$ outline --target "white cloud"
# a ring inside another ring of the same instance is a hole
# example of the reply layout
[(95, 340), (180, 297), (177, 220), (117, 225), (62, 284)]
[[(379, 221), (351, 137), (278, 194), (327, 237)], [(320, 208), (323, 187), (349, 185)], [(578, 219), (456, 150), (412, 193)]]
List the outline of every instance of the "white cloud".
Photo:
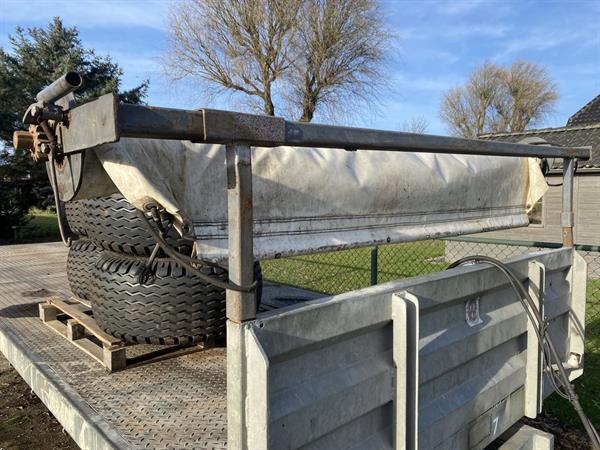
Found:
[(445, 1), (437, 2), (436, 3), (435, 7), (439, 13), (447, 15), (462, 15), (467, 14), (477, 9), (486, 2), (483, 0), (457, 0), (455, 1), (449, 0)]
[(590, 31), (583, 29), (576, 31), (571, 30), (567, 32), (560, 30), (549, 31), (548, 29), (526, 30), (520, 35), (514, 37), (502, 43), (502, 50), (497, 54), (496, 58), (502, 60), (511, 58), (518, 54), (525, 54), (535, 52), (541, 52), (558, 47), (569, 42), (577, 42), (578, 48), (589, 45), (598, 45), (598, 38), (594, 38)]

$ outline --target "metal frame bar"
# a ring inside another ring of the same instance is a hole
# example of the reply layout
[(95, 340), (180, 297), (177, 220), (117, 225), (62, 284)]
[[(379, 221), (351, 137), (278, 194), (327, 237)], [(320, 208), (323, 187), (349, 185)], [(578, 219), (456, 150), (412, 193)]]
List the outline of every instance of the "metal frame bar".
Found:
[[(252, 176), (251, 147), (247, 145), (239, 144), (226, 145), (228, 221), (229, 279), (239, 285), (250, 285), (254, 279)], [(252, 321), (257, 317), (255, 291), (243, 292), (226, 290), (227, 341), (228, 349), (227, 362), (228, 448), (241, 449), (246, 441), (247, 427), (246, 399), (247, 385), (246, 371), (244, 322)]]
[(121, 104), (113, 94), (108, 94), (95, 100), (69, 110), (67, 123), (60, 126), (64, 153), (79, 151), (99, 144), (118, 141), (122, 137), (189, 140), (199, 142), (228, 144), (241, 143), (253, 146), (274, 147), (283, 145), (309, 147), (341, 148), (349, 150), (373, 150), (507, 156), (571, 158), (586, 160), (590, 158), (591, 147), (569, 147), (541, 146), (484, 140), (477, 140), (443, 136), (423, 135), (402, 132), (294, 122), (287, 121), (282, 118), (208, 109), (194, 111)]
[(562, 199), (562, 208), (561, 221), (563, 246), (568, 247), (573, 247), (574, 243), (574, 232), (573, 234), (574, 220), (573, 202), (574, 186), (575, 159), (573, 158), (565, 158), (563, 161), (563, 176)]
[[(229, 279), (236, 284), (248, 286), (254, 281), (253, 230), (252, 176), (251, 151), (249, 145), (227, 145), (226, 150), (228, 201), (228, 235), (229, 257)], [(256, 303), (254, 291), (246, 292), (228, 290), (226, 315), (229, 320), (238, 323), (254, 319), (256, 315)]]

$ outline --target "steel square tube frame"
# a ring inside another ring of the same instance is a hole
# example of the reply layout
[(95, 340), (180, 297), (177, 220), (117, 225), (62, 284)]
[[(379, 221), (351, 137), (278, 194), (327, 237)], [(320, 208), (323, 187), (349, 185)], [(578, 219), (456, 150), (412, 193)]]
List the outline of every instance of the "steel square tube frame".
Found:
[(67, 123), (60, 126), (63, 139), (63, 152), (68, 153), (78, 151), (104, 143), (117, 141), (122, 137), (189, 140), (197, 142), (229, 144), (236, 143), (265, 147), (290, 146), (337, 148), (349, 150), (375, 150), (459, 154), (534, 157), (590, 159), (591, 147), (569, 147), (543, 146), (420, 134), (288, 121), (278, 117), (264, 116), (210, 109), (188, 110), (152, 107), (139, 105), (121, 104), (115, 94), (107, 94), (97, 99), (69, 110)]
[[(541, 146), (469, 139), (306, 123), (291, 122), (280, 118), (209, 109), (183, 110), (121, 104), (113, 94), (108, 94), (93, 101), (69, 110), (67, 123), (59, 125), (64, 153), (78, 152), (104, 143), (115, 142), (122, 137), (189, 140), (196, 142), (226, 144), (226, 156), (228, 198), (229, 272), (231, 281), (239, 285), (246, 285), (253, 280), (252, 164), (251, 146), (271, 147), (282, 146), (341, 148), (351, 151), (370, 150), (506, 156), (563, 158), (563, 204), (562, 208), (563, 246), (573, 247), (573, 188), (576, 159), (586, 160), (590, 158), (591, 147), (571, 147)], [(243, 376), (245, 370), (243, 357), (244, 345), (243, 323), (256, 319), (255, 292), (243, 293), (227, 290), (227, 344), (229, 349), (227, 358), (228, 440), (230, 448), (242, 448), (246, 427)]]
[[(252, 187), (251, 146), (271, 147), (282, 146), (341, 148), (351, 151), (369, 150), (528, 157), (563, 158), (563, 203), (561, 220), (564, 246), (573, 246), (573, 188), (576, 159), (588, 160), (591, 154), (591, 147), (571, 147), (541, 146), (390, 131), (287, 121), (281, 118), (210, 109), (186, 110), (137, 105), (121, 104), (115, 94), (106, 94), (93, 101), (77, 106), (68, 111), (67, 121), (58, 125), (64, 153), (78, 152), (94, 146), (117, 141), (122, 137), (189, 140), (196, 142), (225, 144), (227, 165), (230, 279), (237, 284), (248, 284), (253, 273)], [(256, 317), (253, 294), (241, 294), (230, 290), (228, 294), (227, 317), (238, 324)]]

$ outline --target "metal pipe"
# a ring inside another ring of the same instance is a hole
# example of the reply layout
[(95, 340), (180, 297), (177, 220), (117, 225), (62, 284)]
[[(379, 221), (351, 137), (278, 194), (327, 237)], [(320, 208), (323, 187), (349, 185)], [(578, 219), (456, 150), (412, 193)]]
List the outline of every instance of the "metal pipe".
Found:
[(121, 137), (139, 137), (157, 139), (165, 139), (188, 140), (195, 142), (204, 141), (204, 124), (202, 111), (194, 111), (127, 104), (120, 104), (118, 108), (119, 130)]
[(63, 97), (74, 91), (82, 86), (83, 82), (81, 75), (76, 72), (68, 72), (38, 93), (36, 96), (36, 101), (46, 104), (51, 104)]
[(32, 150), (34, 147), (34, 141), (33, 137), (31, 133), (27, 131), (15, 131), (13, 134), (13, 148), (20, 150)]
[(285, 145), (294, 145), (336, 148), (372, 150), (402, 151), (436, 153), (493, 155), (500, 156), (545, 157), (573, 157), (589, 159), (591, 147), (584, 148), (572, 148), (549, 146), (544, 147), (527, 144), (520, 144), (497, 141), (468, 139), (454, 137), (427, 135), (399, 132), (305, 123), (286, 122)]
[(575, 163), (575, 158), (564, 158), (563, 163), (563, 176), (562, 199), (562, 212), (561, 217), (562, 235), (563, 247), (573, 247), (574, 242), (573, 231), (574, 223), (573, 200), (574, 183)]

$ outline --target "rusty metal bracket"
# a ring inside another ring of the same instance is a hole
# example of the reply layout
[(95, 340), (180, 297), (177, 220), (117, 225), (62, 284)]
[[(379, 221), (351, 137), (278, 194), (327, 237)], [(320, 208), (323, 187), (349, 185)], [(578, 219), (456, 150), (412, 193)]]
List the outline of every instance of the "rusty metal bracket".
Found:
[(111, 93), (100, 97), (90, 102), (83, 104), (72, 109), (68, 113), (68, 123), (58, 125), (58, 132), (64, 153), (69, 153), (83, 150), (103, 144), (118, 141), (120, 137), (117, 119), (118, 99), (116, 95)]

